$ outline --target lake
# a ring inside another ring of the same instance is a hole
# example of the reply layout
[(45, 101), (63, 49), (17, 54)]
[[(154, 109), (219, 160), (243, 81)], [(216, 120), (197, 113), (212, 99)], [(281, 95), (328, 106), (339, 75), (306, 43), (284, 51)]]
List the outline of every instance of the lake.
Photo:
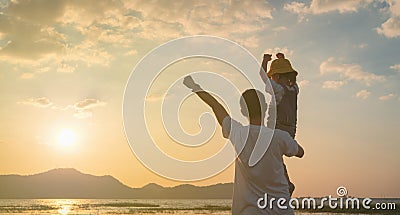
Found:
[[(33, 214), (55, 214), (64, 215), (71, 214), (84, 215), (95, 214), (135, 214), (148, 215), (169, 214), (188, 215), (211, 214), (226, 215), (230, 214), (231, 203), (231, 199), (175, 199), (148, 199), (150, 200), (142, 199), (0, 199), (0, 214), (18, 214), (22, 215)], [(328, 215), (333, 213), (318, 213), (298, 212), (297, 210), (296, 215)], [(345, 214), (343, 213), (334, 213), (336, 215)]]

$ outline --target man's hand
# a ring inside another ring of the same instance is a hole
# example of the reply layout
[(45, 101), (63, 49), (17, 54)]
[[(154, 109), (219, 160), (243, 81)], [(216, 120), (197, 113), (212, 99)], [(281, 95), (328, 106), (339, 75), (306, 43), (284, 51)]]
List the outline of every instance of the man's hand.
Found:
[(219, 124), (222, 125), (222, 122), (225, 117), (229, 116), (226, 110), (225, 109), (212, 95), (205, 91), (201, 89), (200, 85), (195, 82), (191, 76), (186, 76), (183, 81), (183, 84), (197, 94), (200, 98), (204, 102), (211, 107), (216, 117)]
[(191, 76), (186, 76), (183, 81), (183, 84), (190, 89), (194, 90), (195, 89), (199, 88), (199, 85), (195, 82)]
[(271, 54), (264, 54), (262, 64), (260, 70), (260, 74), (261, 78), (264, 83), (267, 83), (267, 79), (268, 80), (266, 75), (265, 74), (267, 71), (267, 65), (270, 60), (271, 62), (272, 56)]
[(270, 54), (264, 54), (263, 59), (264, 61), (268, 61), (267, 62), (272, 60), (272, 55)]

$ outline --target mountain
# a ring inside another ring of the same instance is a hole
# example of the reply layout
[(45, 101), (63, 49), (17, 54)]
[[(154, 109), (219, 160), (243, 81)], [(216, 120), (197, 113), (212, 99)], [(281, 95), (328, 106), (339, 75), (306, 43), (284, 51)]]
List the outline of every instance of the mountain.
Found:
[(95, 198), (99, 199), (135, 198), (139, 199), (143, 198), (160, 199), (217, 199), (232, 198), (232, 183), (214, 185), (201, 187), (186, 184), (173, 187), (165, 187), (152, 183), (140, 188), (132, 188), (125, 185), (113, 177), (108, 175), (104, 176), (96, 176), (82, 173), (72, 168), (66, 168), (64, 169), (54, 169), (46, 172), (33, 175), (24, 176), (18, 175), (0, 175), (0, 198), (5, 199), (9, 199), (32, 198), (36, 199), (45, 198), (86, 198), (91, 199)]

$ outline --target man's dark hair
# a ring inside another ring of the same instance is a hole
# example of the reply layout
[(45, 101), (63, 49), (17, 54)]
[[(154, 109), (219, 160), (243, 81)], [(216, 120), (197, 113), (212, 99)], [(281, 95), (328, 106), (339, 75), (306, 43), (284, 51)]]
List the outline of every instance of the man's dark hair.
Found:
[[(249, 118), (258, 118), (262, 117), (264, 111), (262, 109), (261, 105), (265, 102), (265, 98), (263, 94), (259, 91), (255, 89), (248, 89), (242, 93), (241, 101), (241, 103), (242, 109), (248, 107), (247, 108), (247, 112), (249, 113)], [(244, 102), (246, 106), (247, 107), (244, 107), (244, 105), (242, 102)]]

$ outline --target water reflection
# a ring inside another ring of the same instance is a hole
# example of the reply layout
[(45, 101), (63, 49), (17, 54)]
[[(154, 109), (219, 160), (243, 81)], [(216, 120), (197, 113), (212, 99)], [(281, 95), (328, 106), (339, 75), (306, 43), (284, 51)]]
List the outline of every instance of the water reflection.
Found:
[(67, 205), (63, 205), (58, 211), (59, 214), (63, 215), (67, 215), (70, 211), (71, 206)]
[(58, 208), (58, 213), (62, 215), (66, 215), (70, 213), (71, 212), (71, 208), (74, 203), (72, 200), (58, 200), (57, 199), (56, 204), (59, 209)]

